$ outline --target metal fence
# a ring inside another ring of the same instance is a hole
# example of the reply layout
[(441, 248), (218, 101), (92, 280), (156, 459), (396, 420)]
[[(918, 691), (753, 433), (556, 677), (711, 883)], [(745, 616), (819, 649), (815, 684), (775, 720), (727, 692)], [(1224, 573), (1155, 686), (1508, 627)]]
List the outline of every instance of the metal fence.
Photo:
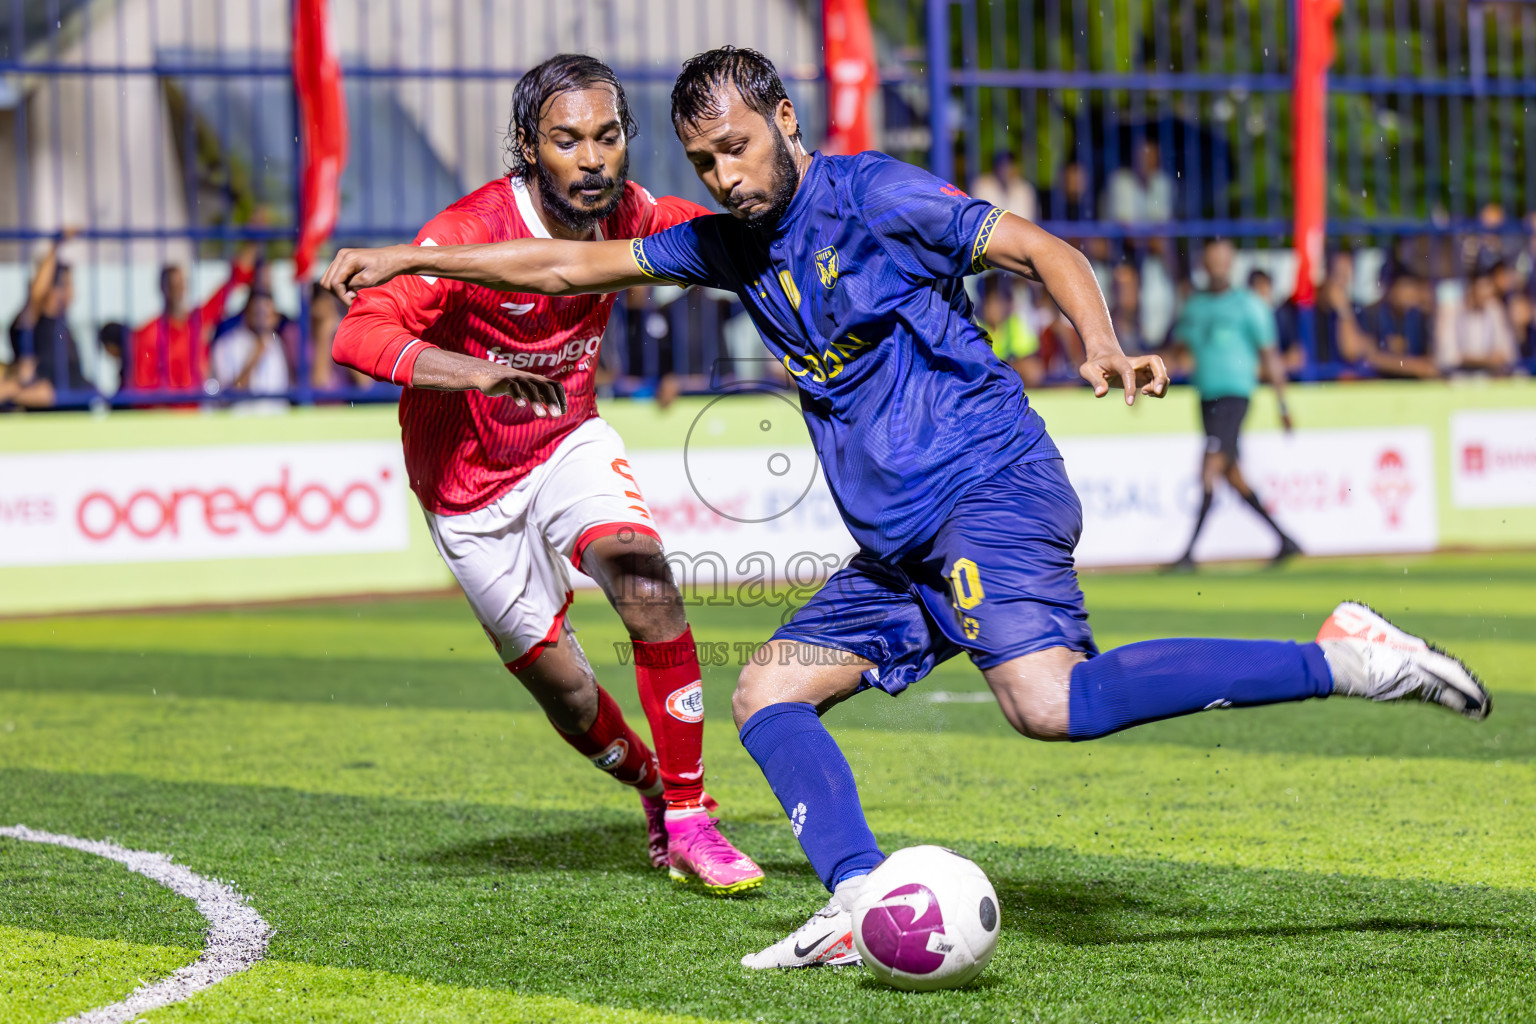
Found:
[[(1144, 257), (1154, 239), (1168, 240), (1154, 265), (1172, 296), (1192, 271), (1191, 240), (1217, 233), (1243, 238), (1252, 258), (1285, 277), (1288, 265), (1292, 10), (1288, 0), (880, 0), (872, 6), (883, 75), (876, 113), (883, 147), (962, 183), (975, 178), (1002, 151), (1013, 153), (1038, 195), (1038, 219), (1081, 244), (1105, 267)], [(276, 304), (287, 316), (294, 400), (381, 400), (392, 390), (323, 382), (314, 370), (310, 303), (287, 264), (297, 221), (298, 148), (290, 63), (290, 0), (10, 0), (0, 3), (0, 315), (21, 308), (35, 250), (67, 225), (83, 229), (69, 251), (76, 296), (67, 316), (85, 375), (118, 403), (187, 401), (187, 393), (117, 392), (117, 371), (96, 340), (102, 323), (142, 324), (159, 314), (161, 266), (186, 265), (194, 298), (212, 293), (241, 243), (260, 243)], [(592, 51), (610, 61), (626, 83), (641, 127), (631, 173), (653, 190), (708, 201), (671, 139), (666, 92), (682, 58), (724, 41), (757, 45), (777, 61), (809, 127), (824, 120), (818, 3), (813, 0), (567, 0), (559, 5), (511, 0), (334, 0), (332, 7), (346, 84), (352, 155), (343, 182), (337, 243), (400, 241), (458, 196), (499, 174), (511, 90), (522, 70), (558, 50)], [(1372, 261), (1411, 259), (1434, 277), (1454, 276), (1469, 237), (1500, 234), (1513, 257), (1521, 254), (1521, 215), (1536, 208), (1536, 120), (1526, 110), (1536, 90), (1536, 3), (1345, 0), (1330, 90), (1330, 235), (1362, 250), (1361, 298), (1369, 298)], [(620, 313), (637, 344), (608, 345), (613, 372), (648, 387), (665, 371), (705, 373), (733, 351), (736, 308), (719, 296), (695, 295), (662, 305), (652, 298)], [(1154, 224), (1114, 208), (1114, 191), (1142, 158), (1171, 182), (1169, 207)], [(91, 401), (96, 391), (60, 389), (66, 405)]]
[[(10, 0), (0, 4), (0, 313), (8, 319), (24, 304), (32, 254), (68, 226), (80, 231), (67, 250), (76, 294), (67, 318), (87, 376), (118, 404), (186, 402), (186, 391), (118, 390), (120, 372), (96, 341), (101, 324), (140, 325), (159, 315), (161, 267), (185, 266), (194, 302), (216, 290), (242, 243), (262, 246), (265, 282), (282, 310), (296, 402), (391, 400), (397, 389), (315, 383), (310, 297), (292, 278), (290, 257), (297, 222), (299, 147), (291, 74), (290, 0)], [(335, 243), (374, 244), (408, 239), (441, 208), (504, 171), (504, 135), (513, 87), (524, 70), (558, 51), (585, 51), (604, 56), (624, 80), (641, 133), (631, 145), (631, 175), (654, 191), (710, 201), (694, 175), (672, 152), (667, 98), (678, 64), (689, 55), (725, 42), (749, 41), (774, 56), (809, 124), (823, 120), (818, 5), (789, 0), (721, 4), (698, 0), (570, 0), (558, 5), (511, 0), (332, 0), (332, 17), (346, 84), (350, 147)], [(727, 343), (710, 299), (692, 296), (661, 310), (670, 351), (647, 354), (651, 370), (714, 364)], [(60, 405), (101, 401), (96, 389), (72, 390), (60, 379)], [(617, 346), (621, 374), (632, 370), (623, 346)]]

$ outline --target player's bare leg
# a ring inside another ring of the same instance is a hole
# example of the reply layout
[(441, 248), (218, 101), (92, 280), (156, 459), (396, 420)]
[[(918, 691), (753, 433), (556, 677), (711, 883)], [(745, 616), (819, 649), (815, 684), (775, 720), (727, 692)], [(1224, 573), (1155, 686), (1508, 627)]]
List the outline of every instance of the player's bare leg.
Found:
[(852, 772), (833, 739), (819, 722), (819, 715), (856, 692), (871, 662), (840, 652), (779, 638), (766, 644), (742, 671), (733, 698), (733, 715), (745, 746), (759, 764), (789, 818), (792, 829), (832, 898), (793, 933), (741, 961), (748, 968), (781, 968), (854, 965), (861, 962), (853, 943), (850, 907), (864, 876), (883, 858), (864, 818)]
[(682, 882), (698, 881), (709, 891), (719, 894), (737, 893), (762, 885), (763, 873), (753, 861), (734, 847), (720, 832), (703, 787), (702, 737), (704, 712), (699, 663), (680, 594), (670, 574), (661, 545), (652, 535), (629, 528), (593, 540), (581, 555), (581, 569), (598, 582), (623, 621), (631, 639), (639, 693), (656, 745), (665, 801), (645, 800), (654, 851), (662, 843), (673, 879)]
[(1074, 667), (1086, 659), (1082, 652), (1063, 647), (1053, 647), (1005, 662), (983, 673), (1005, 717), (1017, 731), (1030, 738), (1053, 741), (1069, 739), (1071, 674)]

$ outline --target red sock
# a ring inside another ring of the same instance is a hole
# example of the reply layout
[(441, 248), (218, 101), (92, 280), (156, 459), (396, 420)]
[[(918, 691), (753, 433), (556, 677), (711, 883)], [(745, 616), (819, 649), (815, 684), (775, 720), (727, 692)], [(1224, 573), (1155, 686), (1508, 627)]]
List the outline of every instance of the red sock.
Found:
[(648, 795), (656, 795), (660, 782), (656, 757), (644, 741), (630, 728), (617, 704), (609, 694), (599, 686), (598, 714), (586, 733), (577, 735), (567, 734), (557, 728), (556, 732), (600, 769), (608, 773), (621, 783), (635, 788)]
[(634, 642), (633, 647), (639, 695), (649, 723), (658, 754), (663, 787), (670, 809), (699, 808), (703, 792), (702, 740), (704, 711), (702, 702), (701, 673), (692, 634), (689, 627), (676, 639), (660, 643)]

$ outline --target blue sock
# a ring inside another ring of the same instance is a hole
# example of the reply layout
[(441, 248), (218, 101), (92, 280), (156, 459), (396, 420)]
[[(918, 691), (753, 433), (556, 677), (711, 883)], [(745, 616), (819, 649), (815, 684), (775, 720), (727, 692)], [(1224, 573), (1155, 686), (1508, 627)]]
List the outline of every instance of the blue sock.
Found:
[(739, 736), (779, 800), (810, 863), (829, 892), (844, 879), (869, 872), (884, 859), (865, 820), (853, 775), (845, 758), (810, 704), (785, 702), (759, 709), (743, 726)]
[(1163, 639), (1125, 645), (1076, 665), (1071, 673), (1069, 738), (1093, 739), (1134, 725), (1195, 712), (1215, 706), (1250, 706), (1328, 696), (1333, 690), (1332, 676), (1320, 647), (1314, 643), (1212, 639)]

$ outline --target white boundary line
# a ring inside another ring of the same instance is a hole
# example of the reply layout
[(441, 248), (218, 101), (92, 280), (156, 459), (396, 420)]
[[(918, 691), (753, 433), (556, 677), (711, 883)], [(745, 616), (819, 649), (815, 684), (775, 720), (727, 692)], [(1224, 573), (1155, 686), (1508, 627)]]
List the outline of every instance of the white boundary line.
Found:
[(264, 956), (272, 929), (230, 885), (200, 876), (161, 853), (129, 850), (111, 843), (40, 831), (20, 825), (0, 828), (0, 836), (75, 849), (113, 860), (192, 901), (209, 924), (205, 949), (198, 959), (157, 983), (140, 986), (120, 1002), (76, 1014), (60, 1024), (126, 1024), (142, 1014), (182, 1000), (252, 966)]

